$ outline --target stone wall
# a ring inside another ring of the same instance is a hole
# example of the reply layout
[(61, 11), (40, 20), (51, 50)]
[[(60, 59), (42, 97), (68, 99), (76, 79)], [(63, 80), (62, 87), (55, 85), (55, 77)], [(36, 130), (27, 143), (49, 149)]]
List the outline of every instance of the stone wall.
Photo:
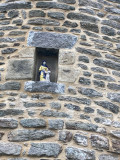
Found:
[[(14, 0), (0, 0), (0, 65), (0, 115), (0, 160), (120, 160), (120, 0), (26, 0), (22, 1)], [(39, 82), (32, 81), (33, 79), (35, 47), (55, 48), (59, 49), (59, 60), (58, 83), (50, 83), (46, 85)]]

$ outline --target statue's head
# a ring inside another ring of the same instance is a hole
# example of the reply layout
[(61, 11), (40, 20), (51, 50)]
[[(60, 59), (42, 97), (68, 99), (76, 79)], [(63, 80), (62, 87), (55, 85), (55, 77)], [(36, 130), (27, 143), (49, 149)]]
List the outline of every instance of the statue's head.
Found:
[(44, 67), (46, 65), (46, 61), (43, 61), (42, 64)]

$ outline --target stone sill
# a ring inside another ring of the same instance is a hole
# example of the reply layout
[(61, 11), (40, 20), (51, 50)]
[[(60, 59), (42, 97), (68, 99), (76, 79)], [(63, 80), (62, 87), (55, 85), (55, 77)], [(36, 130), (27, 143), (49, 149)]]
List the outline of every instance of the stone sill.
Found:
[(48, 82), (33, 81), (27, 81), (26, 83), (25, 81), (24, 89), (25, 91), (30, 92), (41, 92), (52, 93), (57, 94), (55, 93), (59, 94), (63, 94), (65, 91), (65, 85), (60, 83)]

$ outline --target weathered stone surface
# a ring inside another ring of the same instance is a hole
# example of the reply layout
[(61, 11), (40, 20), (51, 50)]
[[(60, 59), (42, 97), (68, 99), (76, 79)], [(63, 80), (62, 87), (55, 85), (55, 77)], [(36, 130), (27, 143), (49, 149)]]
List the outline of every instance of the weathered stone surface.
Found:
[(58, 80), (62, 82), (71, 82), (71, 83), (75, 82), (79, 74), (79, 71), (74, 69), (71, 67), (60, 67), (59, 69), (59, 73)]
[(112, 126), (116, 128), (120, 128), (120, 122), (118, 121), (113, 121)]
[(79, 87), (78, 92), (89, 97), (103, 97), (102, 93), (99, 92), (93, 89), (87, 88), (80, 88)]
[(33, 48), (29, 47), (24, 47), (26, 48), (21, 49), (18, 53), (21, 58), (34, 58), (35, 48), (31, 47)]
[(15, 10), (10, 10), (9, 12), (8, 10), (8, 15), (10, 18), (14, 18), (19, 16), (19, 11)]
[(22, 119), (20, 122), (20, 124), (24, 127), (29, 128), (33, 128), (46, 127), (46, 123), (45, 120), (41, 119)]
[[(18, 39), (12, 38), (6, 37), (8, 38), (1, 38), (1, 40), (0, 38), (1, 42), (8, 42), (12, 43), (13, 42), (20, 41), (22, 39), (20, 38), (16, 38)], [(19, 28), (15, 26), (3, 26), (5, 27), (0, 27), (0, 30), (4, 31), (13, 30), (15, 30)]]
[(85, 107), (84, 110), (85, 113), (94, 113), (94, 109), (90, 107)]
[(75, 7), (64, 4), (62, 4), (54, 2), (38, 2), (37, 4), (36, 2), (36, 7), (39, 8), (44, 8), (51, 9), (52, 8), (57, 9), (70, 10), (75, 10)]
[(109, 55), (111, 54), (106, 54), (105, 57), (112, 60), (116, 62), (120, 62), (120, 58), (116, 57), (118, 56)]
[(59, 141), (65, 142), (63, 143), (70, 142), (71, 141), (73, 136), (71, 132), (67, 131), (60, 131), (59, 134)]
[(95, 101), (95, 105), (96, 104), (103, 107), (103, 108), (107, 109), (116, 114), (119, 112), (119, 106), (116, 105), (110, 102), (106, 101)]
[(48, 17), (60, 20), (64, 20), (65, 18), (65, 17), (64, 13), (60, 12), (48, 12)]
[(21, 84), (18, 82), (12, 81), (14, 82), (7, 82), (3, 84), (0, 84), (0, 90), (20, 90)]
[(12, 142), (20, 142), (34, 140), (40, 140), (45, 139), (50, 137), (54, 137), (55, 135), (52, 131), (48, 130), (17, 130), (9, 132), (8, 136), (8, 140)]
[(31, 143), (31, 147), (29, 151), (28, 156), (33, 156), (37, 157), (35, 156), (39, 157), (43, 156), (48, 157), (58, 157), (58, 156), (61, 152), (62, 151), (62, 147), (60, 145), (56, 143)]
[(70, 4), (75, 4), (76, 2), (76, 0), (58, 0), (58, 2), (60, 2)]
[(91, 160), (95, 160), (95, 155), (94, 151), (90, 150), (83, 149), (70, 147), (67, 147), (65, 151), (66, 152), (66, 156), (68, 160), (87, 160), (87, 159)]
[(9, 36), (14, 36), (23, 35), (27, 33), (23, 31), (11, 31), (9, 34)]
[(53, 109), (60, 110), (61, 108), (61, 104), (57, 102), (54, 102), (50, 103), (51, 108)]
[(14, 48), (8, 48), (0, 51), (2, 52), (0, 53), (5, 54), (10, 54), (15, 52), (16, 51), (18, 50)]
[(70, 104), (65, 104), (64, 107), (66, 107), (66, 108), (71, 110), (80, 111), (81, 110), (79, 106), (75, 105), (68, 103)]
[(94, 147), (98, 149), (102, 149), (100, 148), (107, 149), (108, 151), (109, 147), (109, 143), (108, 139), (102, 136), (96, 135), (91, 135), (91, 143), (92, 147)]
[(106, 17), (110, 20), (113, 20), (119, 22), (120, 22), (120, 16), (113, 15), (109, 15)]
[(80, 77), (79, 79), (79, 83), (85, 85), (90, 85), (91, 83), (90, 79), (84, 78), (85, 77)]
[(89, 49), (83, 48), (78, 47), (77, 49), (76, 47), (77, 52), (79, 52), (83, 54), (94, 56), (99, 57), (101, 57), (101, 54), (97, 51)]
[(95, 23), (99, 21), (99, 19), (95, 17), (91, 16), (88, 16), (84, 14), (79, 13), (75, 13), (71, 12), (72, 13), (68, 13), (67, 18), (73, 20), (79, 20), (84, 21), (88, 21), (92, 23)]
[(105, 83), (103, 81), (99, 81), (95, 80), (93, 82), (95, 86), (104, 88), (105, 87)]
[(59, 112), (51, 110), (45, 110), (41, 112), (40, 115), (48, 117), (61, 117), (66, 118), (70, 118), (72, 117), (68, 114), (64, 112)]
[(113, 83), (108, 83), (107, 87), (112, 90), (116, 91), (120, 91), (120, 85)]
[(89, 31), (85, 31), (83, 32), (87, 34), (85, 35), (91, 36), (89, 37), (99, 38), (99, 35)]
[(115, 36), (116, 35), (116, 31), (114, 29), (107, 26), (102, 26), (101, 28), (101, 32), (106, 35), (111, 36)]
[(45, 17), (46, 13), (45, 15), (44, 11), (40, 10), (33, 10), (29, 11), (29, 15), (30, 19), (32, 17)]
[(4, 32), (0, 32), (0, 36), (1, 38), (4, 34)]
[(112, 122), (110, 119), (102, 118), (96, 117), (98, 118), (94, 118), (94, 120), (96, 123), (100, 123), (104, 125), (109, 126), (113, 123)]
[(25, 91), (30, 92), (41, 92), (56, 93), (60, 93), (58, 94), (62, 93), (60, 94), (64, 93), (65, 88), (64, 84), (49, 82), (50, 83), (45, 82), (30, 81), (26, 82), (25, 81), (25, 86), (24, 87)]
[(99, 160), (119, 160), (119, 157), (118, 157), (114, 155), (102, 154), (99, 156)]
[(74, 87), (70, 86), (68, 88), (68, 92), (73, 95), (76, 95), (76, 89)]
[(85, 29), (86, 30), (91, 31), (97, 33), (99, 33), (98, 25), (92, 23), (86, 22), (80, 22), (81, 28)]
[(65, 21), (63, 24), (63, 26), (73, 28), (77, 27), (79, 25), (75, 22)]
[[(72, 35), (68, 34), (54, 33), (53, 31), (52, 33), (46, 32), (36, 32), (30, 31), (32, 32), (29, 32), (28, 42), (28, 46), (32, 46), (46, 48), (57, 48), (55, 49), (64, 48), (72, 48), (75, 44), (77, 40), (77, 36)], [(54, 43), (55, 42), (57, 43)]]
[(84, 71), (83, 74), (84, 76), (91, 77), (92, 73), (87, 71)]
[(20, 155), (22, 148), (22, 146), (17, 144), (11, 143), (0, 143), (0, 154), (1, 156), (5, 155), (3, 156), (7, 155), (11, 156), (10, 155), (16, 156)]
[(85, 63), (89, 63), (89, 58), (85, 56), (79, 56), (79, 59), (78, 60)]
[(53, 99), (53, 96), (48, 94), (33, 94), (31, 97), (32, 100), (35, 100), (40, 99), (38, 100), (45, 99)]
[(18, 121), (14, 119), (0, 118), (0, 128), (6, 128), (13, 129), (18, 127)]
[(21, 25), (22, 25), (23, 21), (22, 19), (15, 19), (17, 20), (13, 20), (12, 24)]
[(33, 73), (32, 74), (33, 70), (32, 72), (33, 69), (34, 61), (30, 59), (26, 59), (18, 60), (14, 59), (16, 60), (9, 60), (8, 68), (6, 78), (7, 80), (14, 79), (32, 79)]
[(88, 140), (87, 136), (81, 135), (80, 133), (76, 133), (74, 136), (74, 138), (73, 138), (76, 143), (81, 146), (88, 146)]
[(120, 154), (120, 140), (116, 139), (114, 139), (113, 138), (112, 143), (113, 152), (118, 153)]
[(95, 72), (103, 73), (107, 73), (103, 68), (97, 67), (92, 67), (91, 70)]
[(110, 113), (105, 112), (99, 109), (97, 109), (97, 114), (101, 115), (102, 117), (111, 118), (114, 116)]
[(3, 11), (1, 12), (13, 9), (31, 9), (31, 2), (19, 1), (18, 2), (14, 2), (4, 3), (0, 4), (0, 11)]
[(0, 140), (1, 140), (4, 134), (3, 132), (0, 132)]
[(102, 4), (95, 2), (91, 0), (92, 1), (87, 0), (83, 1), (85, 0), (79, 0), (79, 6), (86, 6), (86, 7), (90, 6), (94, 8), (100, 9), (104, 6)]
[[(30, 20), (29, 19), (28, 24), (35, 25), (49, 25), (54, 26), (58, 26), (61, 24), (57, 21), (48, 19), (38, 18), (34, 19), (36, 18)], [(31, 32), (33, 32), (32, 30)]]
[(77, 102), (75, 103), (84, 104), (90, 105), (91, 104), (91, 100), (86, 98), (70, 97), (71, 96), (60, 96), (58, 99), (62, 101)]
[(24, 107), (28, 108), (31, 107), (45, 107), (46, 106), (45, 103), (37, 102), (39, 103), (35, 102), (24, 102)]
[(95, 74), (94, 77), (95, 79), (109, 81), (107, 82), (112, 82), (113, 81), (114, 83), (115, 79), (113, 77), (109, 76), (104, 76), (99, 74)]
[(110, 20), (103, 20), (102, 23), (103, 25), (107, 25), (116, 29), (120, 29), (120, 24), (118, 22)]
[(110, 2), (119, 3), (120, 5), (120, 1), (118, 0), (107, 0)]
[(67, 28), (55, 27), (54, 26), (54, 31), (60, 32), (64, 33), (68, 31), (68, 29)]
[(108, 93), (107, 95), (107, 99), (108, 98), (114, 102), (116, 102), (120, 103), (120, 93)]
[(87, 13), (91, 15), (95, 15), (95, 14), (94, 10), (87, 8), (79, 8), (79, 11), (85, 13)]
[(117, 138), (120, 138), (120, 130), (112, 130), (111, 132), (110, 130), (110, 135), (111, 135)]
[(60, 119), (54, 120), (50, 119), (49, 121), (48, 119), (48, 123), (49, 129), (56, 130), (62, 130), (64, 125), (64, 121)]
[(100, 66), (113, 69), (116, 70), (118, 70), (119, 72), (120, 68), (120, 64), (119, 63), (107, 60), (98, 59), (94, 59), (93, 63), (99, 66)]
[(90, 118), (90, 116), (84, 114), (80, 114), (80, 119), (84, 119), (90, 121), (91, 121)]
[(80, 33), (82, 31), (79, 29), (71, 29), (70, 32), (76, 33)]
[(66, 122), (66, 129), (75, 130), (79, 130), (92, 131), (96, 132), (96, 131), (98, 127), (97, 125), (90, 123), (79, 122), (81, 121), (77, 122)]
[(19, 109), (7, 109), (5, 110), (0, 110), (0, 117), (3, 117), (9, 115), (10, 116), (23, 115), (24, 111)]
[(75, 60), (75, 53), (70, 51), (65, 50), (67, 51), (65, 51), (61, 49), (60, 48), (59, 55), (59, 63), (62, 64), (68, 64), (66, 65), (70, 64), (74, 64)]
[[(0, 103), (0, 109), (1, 109), (5, 107), (6, 105), (6, 103)], [(1, 111), (2, 110), (0, 110), (0, 111)]]

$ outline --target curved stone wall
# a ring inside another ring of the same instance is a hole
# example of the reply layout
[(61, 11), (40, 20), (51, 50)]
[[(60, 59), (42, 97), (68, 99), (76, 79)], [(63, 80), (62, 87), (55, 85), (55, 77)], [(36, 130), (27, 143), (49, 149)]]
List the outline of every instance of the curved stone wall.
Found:
[[(0, 3), (0, 88), (0, 160), (120, 160), (120, 0), (25, 0), (21, 1), (17, 0), (1, 0)], [(58, 83), (42, 84), (43, 83), (33, 81), (35, 47), (52, 48), (59, 49)]]

